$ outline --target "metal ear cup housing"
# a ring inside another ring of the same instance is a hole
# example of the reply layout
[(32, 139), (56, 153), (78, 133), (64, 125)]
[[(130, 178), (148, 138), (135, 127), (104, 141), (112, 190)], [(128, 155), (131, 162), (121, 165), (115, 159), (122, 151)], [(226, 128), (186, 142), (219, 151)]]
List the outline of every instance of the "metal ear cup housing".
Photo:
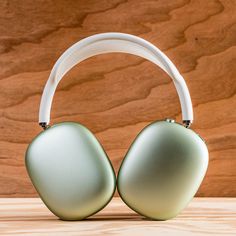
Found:
[(174, 217), (182, 211), (193, 197), (198, 189), (206, 172), (208, 164), (208, 151), (206, 146), (202, 139), (193, 131), (177, 123), (168, 120), (155, 122), (143, 129), (132, 144), (123, 161), (120, 168), (117, 181), (117, 185), (119, 193), (125, 203), (131, 208), (140, 214), (149, 218), (157, 220), (166, 220)]
[(26, 166), (30, 177), (34, 185), (42, 200), (55, 215), (64, 220), (81, 220), (95, 213), (104, 207), (111, 199), (115, 191), (116, 181), (114, 171), (108, 158), (102, 147), (92, 133), (85, 127), (79, 123), (71, 122), (64, 122), (52, 126), (39, 134), (32, 142), (29, 146), (26, 153)]

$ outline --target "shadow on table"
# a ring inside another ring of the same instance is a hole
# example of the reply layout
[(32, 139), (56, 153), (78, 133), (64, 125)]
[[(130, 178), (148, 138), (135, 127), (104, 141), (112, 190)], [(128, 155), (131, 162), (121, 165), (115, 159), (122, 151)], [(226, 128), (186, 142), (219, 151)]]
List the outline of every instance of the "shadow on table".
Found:
[(104, 214), (98, 215), (100, 214), (92, 216), (84, 220), (85, 221), (125, 221), (137, 221), (150, 220), (146, 218), (141, 216), (136, 213), (112, 213), (106, 214), (102, 213)]
[(101, 221), (148, 221), (146, 220), (151, 221), (151, 219), (148, 219), (139, 215), (135, 213), (102, 213), (104, 214), (100, 214), (94, 215), (86, 219), (82, 220), (73, 220), (69, 221), (65, 220), (62, 220), (53, 215), (31, 215), (33, 216), (25, 215), (10, 216), (4, 217), (0, 217), (0, 223), (6, 221), (14, 221), (18, 222), (25, 221), (23, 222), (31, 221), (31, 222), (35, 221), (39, 221), (44, 222), (42, 221), (59, 222), (82, 222)]

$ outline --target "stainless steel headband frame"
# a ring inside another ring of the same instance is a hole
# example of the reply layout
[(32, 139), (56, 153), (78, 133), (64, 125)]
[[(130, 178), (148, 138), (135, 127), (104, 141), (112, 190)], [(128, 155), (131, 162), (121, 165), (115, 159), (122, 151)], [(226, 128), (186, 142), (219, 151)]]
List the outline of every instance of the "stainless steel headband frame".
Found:
[(55, 64), (51, 72), (48, 80), (45, 86), (41, 100), (39, 112), (39, 123), (43, 128), (47, 127), (50, 121), (50, 114), (53, 97), (58, 84), (65, 74), (73, 67), (80, 62), (86, 59), (96, 55), (115, 52), (128, 53), (142, 57), (152, 62), (160, 67), (172, 78), (180, 100), (182, 112), (182, 120), (186, 127), (189, 127), (193, 120), (193, 112), (191, 98), (185, 81), (169, 58), (155, 46), (149, 42), (139, 37), (122, 33), (103, 33), (101, 34), (97, 34), (86, 38), (74, 44), (62, 54)]

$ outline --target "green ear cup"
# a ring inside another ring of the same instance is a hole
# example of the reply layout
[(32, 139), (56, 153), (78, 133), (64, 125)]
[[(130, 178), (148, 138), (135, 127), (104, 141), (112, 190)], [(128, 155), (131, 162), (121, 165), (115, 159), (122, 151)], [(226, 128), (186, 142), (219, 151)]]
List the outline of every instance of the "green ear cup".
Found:
[(119, 193), (124, 202), (131, 208), (140, 214), (149, 218), (160, 220), (165, 220), (176, 216), (189, 202), (192, 199), (201, 183), (206, 171), (208, 163), (208, 150), (203, 140), (193, 131), (179, 124), (166, 121), (160, 121), (148, 125), (136, 138), (126, 155), (123, 161), (118, 174), (117, 185)]
[(51, 211), (60, 218), (66, 220), (76, 220), (83, 219), (93, 214), (103, 208), (111, 199), (114, 193), (116, 181), (114, 171), (106, 154), (94, 135), (86, 128), (80, 124), (71, 122), (64, 122), (53, 126), (40, 133), (32, 142), (27, 149), (25, 160), (28, 173), (37, 191), (44, 202)]

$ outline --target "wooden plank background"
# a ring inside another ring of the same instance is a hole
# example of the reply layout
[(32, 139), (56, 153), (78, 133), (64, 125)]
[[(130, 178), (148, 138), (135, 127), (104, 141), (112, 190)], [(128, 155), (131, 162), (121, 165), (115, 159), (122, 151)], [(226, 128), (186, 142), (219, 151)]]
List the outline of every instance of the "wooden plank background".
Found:
[[(207, 174), (197, 196), (236, 196), (236, 110), (236, 101), (235, 97), (236, 83), (235, 61), (236, 57), (236, 2), (232, 0), (158, 0), (131, 0), (67, 1), (61, 0), (25, 1), (3, 0), (0, 3), (0, 197), (28, 197), (36, 195), (27, 175), (24, 165), (24, 154), (28, 144), (41, 130), (37, 123), (39, 102), (44, 85), (55, 61), (65, 49), (82, 38), (96, 33), (113, 31), (129, 33), (143, 37), (158, 46), (173, 60), (186, 80), (190, 90), (194, 106), (195, 122), (192, 127), (206, 140), (210, 153), (210, 162)], [(168, 117), (181, 121), (180, 106), (173, 84), (165, 73), (149, 62), (135, 56), (124, 54), (110, 54), (95, 57), (83, 62), (71, 71), (59, 85), (53, 104), (52, 123), (70, 120), (81, 122), (94, 132), (103, 145), (117, 170), (125, 153), (138, 132), (150, 122)]]

